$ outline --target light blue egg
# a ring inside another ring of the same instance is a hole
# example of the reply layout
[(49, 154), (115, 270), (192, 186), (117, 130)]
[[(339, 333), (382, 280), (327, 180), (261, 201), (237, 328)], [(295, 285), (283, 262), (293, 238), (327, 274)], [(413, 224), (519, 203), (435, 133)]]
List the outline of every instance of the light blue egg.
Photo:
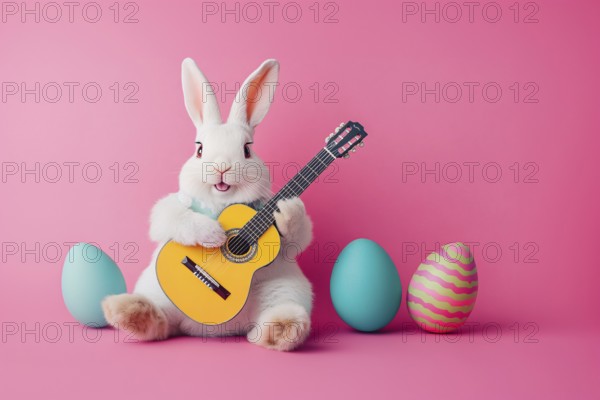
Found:
[(373, 241), (366, 239), (357, 239), (348, 244), (339, 255), (333, 269), (330, 284), (330, 292), (332, 301), (338, 315), (349, 325), (358, 330), (368, 332), (380, 329), (387, 325), (395, 316), (400, 306), (402, 298), (402, 289), (399, 276), (396, 268), (390, 257), (382, 247)]
[(98, 247), (87, 243), (78, 243), (69, 250), (66, 257), (62, 273), (62, 292), (65, 305), (73, 317), (82, 324), (95, 327), (102, 327), (107, 325), (101, 307), (101, 302), (107, 295), (126, 293), (126, 286), (124, 278), (119, 268), (111, 258)]

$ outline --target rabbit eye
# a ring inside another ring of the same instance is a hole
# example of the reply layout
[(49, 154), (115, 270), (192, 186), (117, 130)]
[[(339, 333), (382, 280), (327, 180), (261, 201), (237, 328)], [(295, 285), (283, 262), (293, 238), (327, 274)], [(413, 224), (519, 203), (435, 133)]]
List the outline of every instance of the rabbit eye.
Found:
[(202, 154), (203, 147), (202, 143), (198, 143), (198, 148), (196, 153), (196, 157), (199, 158), (201, 158)]
[(249, 145), (250, 144), (245, 144), (244, 147), (244, 155), (246, 159), (250, 158), (251, 156)]

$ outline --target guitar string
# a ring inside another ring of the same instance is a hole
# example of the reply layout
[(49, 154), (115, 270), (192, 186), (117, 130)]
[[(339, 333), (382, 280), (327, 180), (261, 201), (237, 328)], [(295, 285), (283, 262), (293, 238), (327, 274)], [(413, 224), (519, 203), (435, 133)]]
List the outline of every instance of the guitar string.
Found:
[[(265, 207), (256, 214), (242, 229), (243, 236), (250, 235), (249, 239), (256, 240), (273, 222), (273, 217), (271, 213), (275, 211), (272, 206), (276, 206), (276, 202), (283, 198), (287, 198), (290, 194), (296, 196), (300, 194), (307, 189), (309, 185), (313, 183), (316, 178), (327, 168), (334, 159), (327, 163), (328, 160), (321, 158), (329, 153), (322, 154), (320, 152), (297, 174), (269, 201)], [(314, 176), (304, 176), (310, 171)], [(304, 180), (306, 184), (301, 184), (300, 179)], [(300, 190), (294, 188), (295, 184)]]
[[(296, 196), (300, 194), (308, 188), (320, 174), (324, 172), (335, 159), (328, 160), (322, 157), (328, 156), (333, 157), (324, 148), (283, 187), (254, 217), (247, 222), (237, 235), (243, 234), (243, 242), (236, 244), (230, 251), (234, 253), (244, 248), (248, 241), (252, 243), (260, 238), (273, 222), (274, 218), (271, 213), (276, 210), (271, 208), (281, 199), (287, 199), (289, 195)], [(303, 174), (303, 170), (306, 174), (310, 170), (314, 175), (314, 177), (305, 178)], [(295, 180), (299, 177), (308, 183), (305, 186)], [(296, 185), (300, 190), (294, 189), (293, 185)]]
[[(319, 168), (319, 164), (313, 163), (315, 161), (319, 162), (322, 166), (328, 167), (325, 163), (326, 160), (322, 159), (320, 153), (291, 180), (286, 185), (264, 208), (264, 211), (259, 212), (254, 222), (250, 221), (246, 228), (245, 232), (255, 235), (265, 228), (267, 228), (272, 222), (272, 216), (270, 213), (274, 211), (273, 207), (280, 198), (286, 198), (289, 194), (297, 195), (304, 191), (324, 170), (323, 167)], [(304, 176), (311, 171), (314, 177), (308, 176)], [(304, 180), (308, 184), (301, 184), (300, 179)], [(294, 188), (295, 184), (300, 190)], [(253, 230), (253, 224), (257, 228)]]
[[(322, 154), (323, 149), (293, 178), (270, 200), (265, 207), (261, 210), (242, 228), (238, 234), (243, 240), (230, 250), (234, 253), (242, 249), (246, 245), (251, 244), (260, 238), (273, 222), (274, 218), (271, 214), (276, 206), (276, 201), (298, 195), (304, 191), (331, 163), (326, 163), (327, 160), (321, 158), (329, 153)], [(303, 179), (307, 184), (303, 186), (297, 178)], [(315, 175), (305, 177), (305, 175), (310, 172)]]
[[(247, 235), (252, 236), (259, 234), (272, 223), (272, 217), (271, 212), (274, 211), (273, 207), (278, 199), (284, 198), (290, 194), (296, 195), (305, 190), (309, 185), (304, 186), (299, 183), (297, 178), (303, 178), (307, 183), (311, 183), (303, 176), (310, 171), (317, 177), (322, 171), (316, 172), (315, 170), (319, 164), (324, 165), (324, 160), (321, 159), (321, 154), (318, 154), (297, 174), (271, 199), (269, 201), (265, 207), (256, 214), (242, 229), (243, 237)], [(294, 189), (293, 185), (298, 186), (301, 190)], [(313, 179), (315, 178), (308, 177), (308, 179)], [(251, 237), (246, 239), (253, 239)]]

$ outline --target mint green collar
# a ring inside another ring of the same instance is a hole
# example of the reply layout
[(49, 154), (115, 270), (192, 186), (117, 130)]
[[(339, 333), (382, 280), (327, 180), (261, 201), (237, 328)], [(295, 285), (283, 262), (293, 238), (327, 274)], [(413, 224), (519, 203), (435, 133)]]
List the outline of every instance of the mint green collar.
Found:
[(211, 208), (203, 207), (202, 204), (195, 199), (192, 199), (192, 202), (189, 208), (195, 212), (208, 216), (211, 218), (216, 220), (218, 216), (221, 213), (218, 213), (212, 209)]
[[(203, 204), (190, 196), (180, 194), (179, 197), (180, 201), (188, 208), (189, 208), (195, 212), (205, 215), (211, 218), (216, 220), (221, 212), (216, 212), (214, 209), (203, 206)], [(258, 200), (245, 204), (248, 206), (258, 211), (262, 208), (263, 204), (262, 200)]]

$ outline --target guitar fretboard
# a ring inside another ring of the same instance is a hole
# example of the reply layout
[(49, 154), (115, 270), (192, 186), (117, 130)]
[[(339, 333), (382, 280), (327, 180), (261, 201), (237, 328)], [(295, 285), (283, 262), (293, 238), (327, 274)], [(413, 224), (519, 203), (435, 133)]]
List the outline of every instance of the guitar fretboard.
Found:
[(325, 147), (283, 187), (274, 197), (270, 199), (258, 213), (240, 230), (239, 235), (242, 238), (248, 243), (253, 243), (257, 241), (274, 222), (273, 212), (278, 210), (276, 203), (282, 199), (286, 199), (298, 196), (306, 190), (310, 184), (314, 182), (320, 174), (324, 172), (327, 168), (335, 159), (335, 158)]

